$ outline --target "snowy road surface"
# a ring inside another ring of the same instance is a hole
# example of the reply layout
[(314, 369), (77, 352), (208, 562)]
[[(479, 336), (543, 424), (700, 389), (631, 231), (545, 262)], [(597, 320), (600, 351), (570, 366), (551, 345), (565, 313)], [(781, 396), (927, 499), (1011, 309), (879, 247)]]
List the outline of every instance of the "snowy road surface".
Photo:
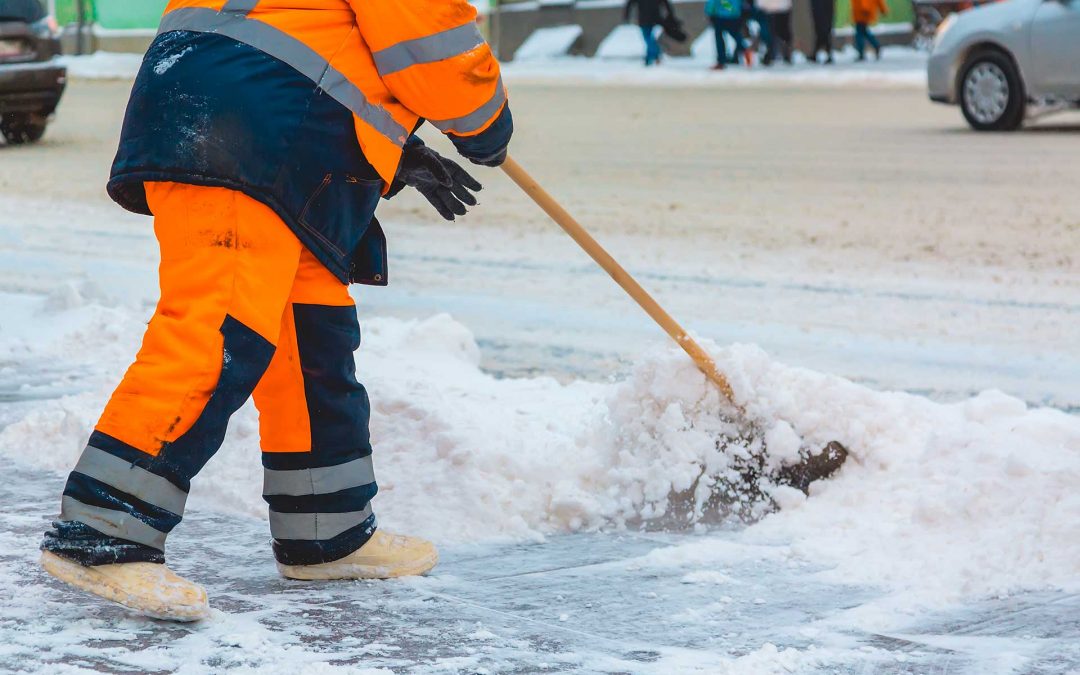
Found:
[(214, 602), (213, 618), (198, 627), (143, 620), (117, 607), (99, 605), (50, 581), (35, 565), (36, 553), (23, 543), (40, 535), (62, 483), (52, 474), (19, 470), (0, 490), (0, 502), (16, 506), (0, 514), (0, 601), (1, 671), (201, 673), (235, 668), (243, 672), (366, 673), (736, 673), (748, 675), (813, 672), (858, 675), (913, 673), (1071, 673), (1080, 665), (1080, 593), (1043, 592), (988, 599), (918, 615), (891, 612), (878, 590), (853, 584), (824, 583), (813, 578), (815, 566), (789, 557), (783, 546), (740, 547), (719, 534), (709, 540), (719, 545), (712, 559), (678, 555), (702, 539), (694, 536), (636, 532), (552, 536), (547, 542), (449, 548), (433, 577), (398, 582), (311, 584), (280, 579), (268, 555), (266, 523), (195, 511), (170, 544), (178, 569), (205, 582)]
[[(428, 580), (316, 588), (277, 579), (267, 552), (254, 410), (240, 411), (222, 450), (194, 485), (191, 514), (170, 542), (170, 561), (209, 587), (216, 618), (197, 628), (149, 623), (62, 590), (33, 567), (39, 533), (56, 510), (61, 474), (72, 465), (106, 397), (133, 354), (156, 297), (156, 251), (148, 221), (116, 210), (102, 195), (128, 82), (76, 83), (42, 147), (0, 150), (0, 448), (13, 478), (0, 488), (0, 670), (87, 671), (391, 672), (782, 673), (1071, 673), (1080, 668), (1080, 386), (1080, 215), (1077, 117), (1050, 119), (1021, 134), (990, 136), (967, 133), (955, 109), (931, 106), (918, 87), (722, 86), (565, 86), (543, 79), (515, 86), (516, 154), (685, 324), (707, 341), (770, 439), (771, 462), (837, 438), (854, 453), (841, 475), (803, 496), (779, 489), (770, 494), (784, 509), (749, 527), (720, 526), (703, 511), (710, 490), (730, 470), (714, 393), (607, 279), (496, 172), (484, 172), (483, 207), (458, 224), (441, 224), (411, 195), (385, 205), (392, 264), (389, 289), (357, 289), (366, 341), (357, 358), (361, 378), (372, 392), (382, 525), (437, 539), (445, 562)], [(643, 521), (684, 523), (674, 532), (640, 530)]]

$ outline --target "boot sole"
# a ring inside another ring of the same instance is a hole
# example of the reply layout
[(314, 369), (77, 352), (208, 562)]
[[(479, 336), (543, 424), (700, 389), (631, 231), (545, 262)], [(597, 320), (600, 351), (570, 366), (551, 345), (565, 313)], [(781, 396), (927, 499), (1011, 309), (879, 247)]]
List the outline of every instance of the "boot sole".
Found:
[(69, 585), (152, 618), (180, 622), (190, 622), (206, 619), (209, 615), (209, 607), (206, 603), (199, 605), (168, 605), (156, 599), (134, 594), (126, 590), (93, 568), (84, 566), (46, 551), (42, 555), (40, 561), (42, 568), (53, 577)]
[(439, 558), (437, 551), (408, 565), (400, 565), (392, 567), (354, 563), (346, 563), (338, 564), (334, 562), (315, 565), (285, 565), (277, 562), (278, 571), (283, 577), (296, 580), (315, 581), (348, 580), (381, 580), (411, 576), (420, 576), (426, 574), (437, 565)]

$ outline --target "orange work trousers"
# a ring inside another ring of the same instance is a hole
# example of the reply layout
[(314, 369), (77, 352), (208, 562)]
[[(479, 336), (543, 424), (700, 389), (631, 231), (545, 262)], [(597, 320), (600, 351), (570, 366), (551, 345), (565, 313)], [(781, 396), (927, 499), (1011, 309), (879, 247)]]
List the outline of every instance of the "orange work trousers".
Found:
[(267, 206), (237, 191), (173, 183), (148, 183), (145, 188), (161, 250), (160, 299), (135, 361), (110, 399), (64, 491), (61, 519), (46, 537), (45, 547), (86, 564), (163, 560), (165, 537), (182, 519), (191, 480), (221, 446), (229, 417), (252, 395), (258, 409), (264, 469), (264, 496), (269, 506), (275, 556), (285, 564), (314, 564), (344, 557), (364, 544), (376, 528), (370, 502), (376, 491), (368, 430), (370, 407), (365, 389), (356, 381), (353, 354), (361, 339), (356, 310), (347, 288), (304, 247), (286, 224)]

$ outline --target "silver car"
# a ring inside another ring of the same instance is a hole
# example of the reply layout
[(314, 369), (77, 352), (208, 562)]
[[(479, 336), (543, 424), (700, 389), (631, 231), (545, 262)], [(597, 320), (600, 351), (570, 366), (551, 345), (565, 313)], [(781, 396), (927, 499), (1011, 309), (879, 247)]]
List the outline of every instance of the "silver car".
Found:
[(936, 102), (959, 105), (968, 123), (976, 130), (1015, 130), (1023, 123), (1029, 102), (1073, 106), (1080, 104), (1080, 0), (1010, 0), (951, 15), (939, 27), (928, 64), (929, 97)]

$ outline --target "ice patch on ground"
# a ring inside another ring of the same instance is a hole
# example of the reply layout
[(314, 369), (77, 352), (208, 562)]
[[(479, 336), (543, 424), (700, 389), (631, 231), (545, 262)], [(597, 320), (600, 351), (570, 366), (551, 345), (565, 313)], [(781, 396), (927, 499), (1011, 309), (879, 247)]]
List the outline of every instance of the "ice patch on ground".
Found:
[[(1080, 420), (1057, 410), (1036, 409), (997, 391), (946, 406), (909, 394), (875, 391), (838, 377), (785, 366), (750, 344), (721, 348), (707, 343), (770, 444), (769, 464), (790, 461), (801, 445), (819, 446), (838, 439), (853, 455), (837, 478), (813, 486), (809, 500), (795, 490), (773, 490), (772, 498), (785, 508), (743, 531), (738, 540), (751, 547), (780, 543), (785, 555), (831, 567), (828, 578), (886, 586), (924, 603), (1025, 589), (1080, 588)], [(680, 500), (690, 499), (691, 509), (676, 515), (689, 525), (733, 466), (731, 453), (715, 441), (731, 430), (719, 414), (719, 395), (680, 351), (645, 354), (624, 382), (558, 382), (548, 377), (498, 379), (479, 370), (479, 350), (467, 327), (442, 314), (423, 321), (377, 318), (365, 322), (365, 342), (358, 355), (359, 378), (368, 386), (373, 403), (372, 429), (380, 491), (375, 505), (384, 526), (432, 537), (441, 543), (540, 538), (552, 533), (617, 527), (670, 516)], [(10, 303), (9, 322), (0, 327), (0, 353), (8, 362), (65, 361), (94, 363), (91, 390), (37, 404), (0, 432), (0, 454), (39, 467), (65, 472), (73, 465), (104, 402), (138, 345), (146, 316), (130, 309), (102, 307), (88, 293), (61, 293), (63, 302), (40, 298)], [(193, 501), (263, 517), (257, 415), (249, 404), (234, 419), (224, 448), (194, 483)], [(732, 544), (707, 539), (662, 553), (717, 562), (730, 553)]]

